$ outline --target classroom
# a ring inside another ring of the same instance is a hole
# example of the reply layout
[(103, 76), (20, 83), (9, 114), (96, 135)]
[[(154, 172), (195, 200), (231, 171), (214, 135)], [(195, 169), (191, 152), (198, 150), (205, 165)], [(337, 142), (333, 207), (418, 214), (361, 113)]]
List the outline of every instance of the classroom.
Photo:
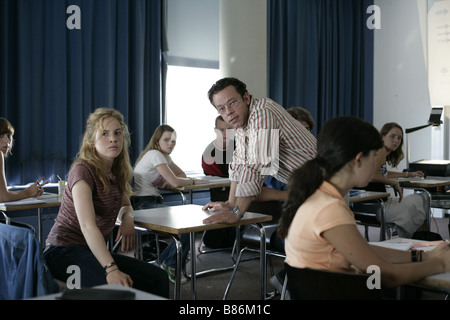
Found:
[[(317, 191), (344, 202), (362, 242), (376, 250), (398, 250), (401, 261), (435, 262), (432, 267), (410, 267), (423, 277), (396, 281), (396, 289), (382, 294), (384, 299), (448, 300), (450, 291), (449, 250), (440, 247), (450, 236), (450, 176), (450, 94), (448, 78), (448, 33), (450, 0), (102, 0), (2, 0), (0, 4), (0, 119), (0, 131), (3, 168), (0, 189), (0, 226), (17, 237), (15, 226), (35, 240), (35, 252), (47, 271), (46, 283), (30, 294), (18, 286), (3, 286), (9, 276), (1, 273), (1, 300), (52, 299), (66, 293), (65, 299), (96, 299), (98, 291), (81, 290), (78, 265), (67, 274), (57, 262), (62, 261), (62, 248), (83, 242), (107, 283), (103, 299), (190, 300), (266, 300), (281, 308), (283, 300), (310, 299), (317, 300), (346, 299), (341, 288), (353, 280), (319, 280), (334, 284), (308, 298), (296, 293), (294, 264), (312, 268), (322, 262), (305, 263), (286, 227), (299, 222), (286, 214), (291, 200), (295, 201), (294, 178), (304, 164), (319, 158), (320, 148), (332, 148), (323, 141), (336, 119), (377, 131), (385, 153), (376, 152), (353, 156), (381, 166), (365, 185), (361, 174), (348, 176), (354, 183), (341, 194), (332, 177), (343, 171), (330, 172)], [(260, 128), (277, 130), (257, 138), (273, 142), (255, 150), (271, 158), (254, 164), (247, 150), (249, 131)], [(205, 149), (226, 151), (233, 135), (233, 152), (226, 152), (226, 172), (205, 170)], [(313, 120), (310, 131), (289, 115), (300, 107), (306, 109)], [(257, 121), (258, 107), (274, 110), (273, 128)], [(7, 269), (10, 241), (1, 236), (2, 269)], [(137, 274), (149, 276), (132, 291), (122, 290)], [(381, 272), (381, 280), (386, 286), (384, 270), (397, 274), (389, 261)], [(394, 131), (400, 142), (390, 149), (387, 144)], [(367, 266), (362, 257), (348, 264), (360, 264), (365, 277)], [(380, 290), (372, 291), (366, 299), (380, 298)], [(220, 239), (228, 244), (208, 245), (208, 241)], [(270, 176), (284, 187), (271, 187)], [(164, 286), (161, 290), (145, 291), (148, 286)], [(93, 239), (84, 233), (94, 225)], [(285, 239), (275, 239), (284, 227)], [(217, 146), (219, 137), (224, 139), (223, 150)], [(106, 150), (107, 140), (118, 145)], [(222, 88), (219, 79), (231, 81)], [(274, 244), (278, 240), (283, 242), (283, 250)], [(351, 134), (331, 135), (330, 140)], [(229, 215), (210, 213), (221, 209)], [(221, 208), (211, 203), (226, 201)], [(245, 94), (237, 87), (245, 83)], [(395, 124), (383, 132), (386, 124)], [(102, 202), (101, 215), (96, 209)], [(332, 296), (333, 288), (341, 295)]]

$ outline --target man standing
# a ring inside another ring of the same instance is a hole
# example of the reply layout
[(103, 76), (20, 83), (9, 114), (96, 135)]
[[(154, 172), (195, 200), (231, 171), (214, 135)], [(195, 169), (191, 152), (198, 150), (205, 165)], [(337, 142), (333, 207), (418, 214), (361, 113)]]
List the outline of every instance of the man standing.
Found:
[(204, 220), (205, 223), (235, 223), (240, 220), (253, 200), (260, 195), (265, 177), (270, 175), (282, 182), (287, 183), (291, 172), (308, 160), (314, 158), (316, 151), (316, 138), (287, 112), (284, 108), (268, 98), (260, 99), (253, 98), (246, 89), (246, 85), (240, 80), (233, 78), (225, 78), (216, 82), (208, 92), (209, 100), (217, 110), (224, 120), (235, 128), (235, 137), (236, 149), (229, 169), (231, 184), (229, 197), (226, 202), (211, 202), (205, 205), (204, 208), (217, 213)]

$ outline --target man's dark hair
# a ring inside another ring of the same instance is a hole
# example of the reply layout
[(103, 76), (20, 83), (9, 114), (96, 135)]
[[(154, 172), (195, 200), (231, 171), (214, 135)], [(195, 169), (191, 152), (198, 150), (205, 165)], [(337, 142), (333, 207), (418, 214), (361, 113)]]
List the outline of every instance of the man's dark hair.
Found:
[(247, 91), (248, 93), (246, 84), (239, 80), (235, 78), (231, 77), (227, 77), (219, 80), (214, 84), (213, 85), (208, 92), (208, 97), (212, 105), (214, 106), (213, 100), (213, 96), (224, 89), (230, 85), (234, 87), (239, 94), (243, 97)]

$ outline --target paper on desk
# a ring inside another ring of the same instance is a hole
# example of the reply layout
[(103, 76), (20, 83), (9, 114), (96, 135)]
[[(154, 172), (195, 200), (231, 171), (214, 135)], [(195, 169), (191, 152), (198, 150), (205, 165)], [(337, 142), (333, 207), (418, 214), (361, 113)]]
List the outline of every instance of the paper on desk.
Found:
[(391, 242), (384, 241), (380, 242), (370, 242), (371, 246), (372, 245), (393, 249), (394, 249), (402, 251), (408, 251), (413, 247), (413, 243), (411, 242)]
[(393, 241), (371, 242), (370, 243), (370, 244), (388, 248), (404, 251), (415, 250), (421, 250), (426, 251), (434, 249), (437, 245), (438, 245), (443, 241), (426, 241), (402, 240), (398, 242)]

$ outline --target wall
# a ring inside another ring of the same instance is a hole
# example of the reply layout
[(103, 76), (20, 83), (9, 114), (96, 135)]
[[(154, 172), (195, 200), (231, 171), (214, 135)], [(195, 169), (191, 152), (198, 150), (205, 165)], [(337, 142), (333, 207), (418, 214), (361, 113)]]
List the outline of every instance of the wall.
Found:
[(222, 76), (232, 76), (238, 78), (247, 84), (249, 92), (255, 96), (261, 98), (267, 96), (267, 4), (266, 0), (220, 0), (220, 67)]
[[(375, 31), (374, 89), (374, 125), (380, 129), (384, 123), (394, 121), (402, 125), (404, 129), (411, 128), (427, 124), (431, 108), (428, 90), (427, 56), (426, 15), (433, 2), (429, 0), (375, 0), (374, 4), (379, 6), (381, 10), (381, 29)], [(410, 145), (410, 162), (432, 158), (432, 137), (442, 128), (426, 128), (409, 135)], [(399, 169), (403, 169), (407, 166), (405, 160), (399, 165)]]

